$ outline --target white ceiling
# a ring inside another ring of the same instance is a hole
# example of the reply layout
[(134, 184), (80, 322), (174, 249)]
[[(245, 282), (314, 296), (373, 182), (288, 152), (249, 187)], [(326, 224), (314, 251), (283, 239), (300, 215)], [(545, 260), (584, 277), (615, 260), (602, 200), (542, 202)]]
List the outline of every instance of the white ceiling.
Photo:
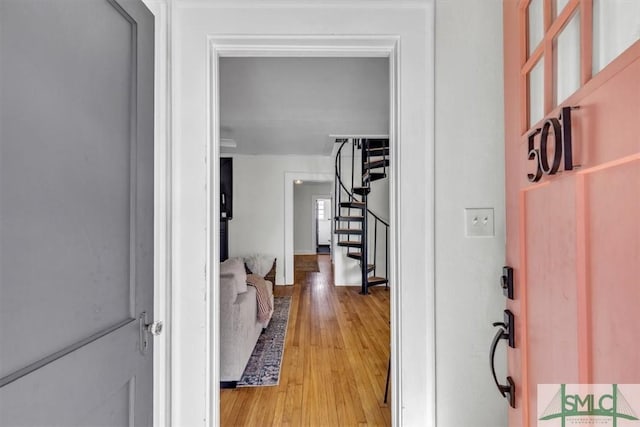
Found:
[(388, 134), (389, 120), (389, 78), (387, 58), (220, 58), (220, 85), (221, 137), (233, 139), (238, 148), (223, 151), (244, 154), (267, 154), (330, 155), (333, 144), (328, 135), (373, 135)]

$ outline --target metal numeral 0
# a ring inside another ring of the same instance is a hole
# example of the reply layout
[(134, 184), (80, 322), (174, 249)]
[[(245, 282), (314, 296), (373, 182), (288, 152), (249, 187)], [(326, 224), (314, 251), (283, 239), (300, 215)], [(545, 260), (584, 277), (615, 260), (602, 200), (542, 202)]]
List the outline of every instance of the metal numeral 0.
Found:
[[(558, 172), (564, 156), (564, 171), (573, 170), (572, 140), (571, 125), (571, 110), (580, 107), (563, 107), (559, 118), (550, 118), (546, 120), (541, 128), (537, 128), (528, 135), (528, 160), (536, 160), (536, 170), (535, 174), (530, 173), (527, 175), (530, 182), (539, 182), (543, 175), (553, 175)], [(549, 162), (548, 153), (548, 147), (549, 131), (553, 128), (553, 135), (555, 139), (555, 143), (552, 163)], [(537, 134), (540, 134), (540, 144), (539, 148), (535, 148), (535, 142)]]

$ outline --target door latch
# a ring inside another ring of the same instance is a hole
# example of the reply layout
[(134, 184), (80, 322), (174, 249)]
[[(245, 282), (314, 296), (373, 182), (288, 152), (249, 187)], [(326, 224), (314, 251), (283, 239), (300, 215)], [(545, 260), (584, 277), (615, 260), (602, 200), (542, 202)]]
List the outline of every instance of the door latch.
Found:
[(147, 323), (147, 312), (146, 311), (139, 314), (139, 346), (140, 352), (145, 355), (149, 346), (149, 335), (156, 336), (161, 334), (163, 329), (163, 321), (154, 321), (150, 323)]

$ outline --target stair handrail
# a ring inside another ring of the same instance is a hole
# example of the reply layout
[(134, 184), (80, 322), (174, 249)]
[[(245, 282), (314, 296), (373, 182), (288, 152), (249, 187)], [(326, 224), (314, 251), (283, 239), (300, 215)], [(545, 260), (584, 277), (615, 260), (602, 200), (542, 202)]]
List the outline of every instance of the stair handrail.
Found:
[(367, 208), (368, 213), (372, 215), (375, 219), (383, 224), (387, 227), (389, 227), (389, 223), (382, 219), (377, 215), (369, 209)]
[[(343, 148), (350, 140), (349, 138), (344, 138), (344, 139), (338, 150), (336, 154), (335, 165), (335, 175), (340, 186), (348, 195), (351, 201), (355, 199), (355, 195), (350, 191), (347, 188), (342, 181), (340, 167), (339, 163), (341, 158), (341, 152)], [(340, 191), (336, 196), (339, 202), (335, 204), (337, 205), (340, 201)], [(354, 172), (352, 166), (352, 175)]]

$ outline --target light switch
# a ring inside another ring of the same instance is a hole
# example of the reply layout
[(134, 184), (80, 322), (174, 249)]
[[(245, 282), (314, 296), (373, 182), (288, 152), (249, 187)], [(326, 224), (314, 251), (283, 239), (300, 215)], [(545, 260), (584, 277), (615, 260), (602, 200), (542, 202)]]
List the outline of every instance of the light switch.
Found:
[(494, 208), (465, 208), (465, 231), (466, 237), (494, 237)]

